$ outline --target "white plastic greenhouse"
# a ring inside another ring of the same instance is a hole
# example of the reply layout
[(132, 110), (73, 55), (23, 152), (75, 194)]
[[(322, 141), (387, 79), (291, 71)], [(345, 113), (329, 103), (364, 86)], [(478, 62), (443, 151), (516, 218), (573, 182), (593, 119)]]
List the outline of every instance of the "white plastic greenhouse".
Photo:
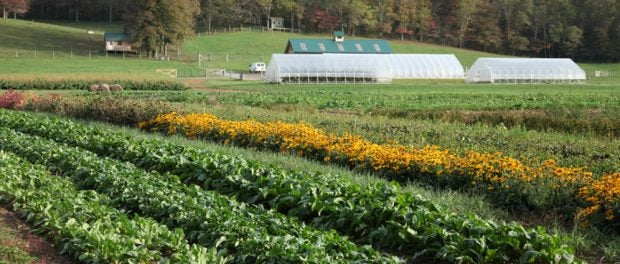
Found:
[(550, 59), (528, 58), (479, 58), (468, 71), (466, 77), (467, 83), (566, 83), (581, 82), (586, 80), (586, 72), (570, 59)]
[(267, 68), (265, 79), (266, 83), (388, 83), (395, 79), (464, 79), (463, 67), (454, 55), (416, 54), (274, 54)]

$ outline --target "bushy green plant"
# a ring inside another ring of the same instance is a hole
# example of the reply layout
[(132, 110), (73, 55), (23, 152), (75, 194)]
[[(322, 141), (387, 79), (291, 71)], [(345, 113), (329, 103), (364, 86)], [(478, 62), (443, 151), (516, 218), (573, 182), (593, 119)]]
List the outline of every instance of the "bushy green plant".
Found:
[(34, 162), (44, 164), (71, 179), (77, 187), (86, 190), (94, 190), (110, 197), (110, 204), (126, 212), (152, 218), (171, 227), (184, 229), (188, 242), (209, 247), (216, 247), (221, 252), (232, 255), (233, 262), (250, 263), (288, 263), (303, 260), (312, 263), (389, 263), (400, 262), (397, 258), (384, 255), (367, 246), (358, 246), (333, 231), (319, 231), (300, 224), (295, 220), (269, 210), (243, 204), (214, 192), (210, 192), (183, 185), (178, 178), (168, 175), (150, 174), (127, 163), (100, 157), (82, 149), (59, 144), (49, 140), (23, 134), (0, 127), (0, 146)]
[(179, 111), (169, 103), (159, 101), (134, 99), (111, 96), (112, 95), (101, 95), (86, 97), (65, 97), (55, 94), (50, 95), (34, 98), (25, 105), (25, 110), (49, 113), (89, 120), (96, 120), (116, 124), (134, 126), (137, 122), (151, 119), (164, 113)]
[[(129, 217), (124, 212), (111, 208), (109, 197), (90, 191), (78, 191), (74, 184), (65, 179), (53, 176), (43, 167), (30, 164), (12, 153), (0, 151), (0, 173), (3, 177), (0, 183), (0, 197), (3, 201), (11, 203), (15, 211), (23, 216), (34, 228), (34, 232), (44, 235), (59, 246), (61, 254), (68, 254), (84, 263), (188, 263), (196, 261), (211, 261), (217, 263), (224, 261), (213, 249), (209, 250), (202, 247), (188, 244), (180, 230), (170, 230), (166, 226), (149, 219), (136, 216)], [(12, 263), (25, 263), (23, 257)], [(8, 252), (0, 252), (1, 255)]]

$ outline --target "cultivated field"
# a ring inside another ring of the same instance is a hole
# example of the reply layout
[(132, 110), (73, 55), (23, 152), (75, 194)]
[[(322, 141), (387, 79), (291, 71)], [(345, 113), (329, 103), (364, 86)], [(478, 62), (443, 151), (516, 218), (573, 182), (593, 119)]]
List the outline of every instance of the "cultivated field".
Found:
[[(177, 81), (155, 73), (156, 68), (198, 69), (197, 54), (212, 56), (200, 66), (244, 71), (252, 61), (268, 61), (271, 54), (282, 52), (287, 39), (301, 35), (265, 32), (240, 32), (201, 36), (187, 42), (179, 54), (165, 61), (116, 56), (90, 58), (89, 53), (103, 33), (99, 30), (91, 39), (84, 30), (104, 29), (106, 25), (60, 23), (56, 25), (19, 21), (0, 25), (0, 34), (11, 34), (27, 29), (49, 33), (48, 40), (62, 33), (75, 44), (75, 57), (65, 54), (33, 53), (32, 47), (16, 43), (38, 39), (39, 33), (0, 43), (0, 79), (18, 83), (38, 79), (50, 80), (36, 90), (0, 93), (0, 107), (23, 111), (0, 110), (0, 171), (6, 176), (0, 185), (0, 197), (50, 241), (62, 246), (60, 250), (76, 259), (109, 262), (126, 260), (188, 262), (201, 258), (213, 262), (299, 261), (362, 262), (526, 262), (573, 261), (573, 255), (592, 263), (614, 263), (620, 261), (620, 77), (619, 64), (582, 64), (591, 79), (586, 84), (470, 85), (460, 81), (403, 80), (387, 85), (274, 85), (220, 78), (192, 81), (190, 90), (144, 91), (142, 86), (116, 93), (93, 93), (86, 90), (46, 91), (52, 83), (71, 79)], [(396, 53), (455, 53), (466, 67), (479, 57), (496, 55), (405, 41), (391, 41)], [(594, 70), (612, 72), (612, 77), (593, 78)], [(68, 43), (62, 42), (35, 47), (48, 50)], [(102, 234), (97, 240), (87, 233)], [(136, 240), (148, 241), (142, 244), (130, 243)]]

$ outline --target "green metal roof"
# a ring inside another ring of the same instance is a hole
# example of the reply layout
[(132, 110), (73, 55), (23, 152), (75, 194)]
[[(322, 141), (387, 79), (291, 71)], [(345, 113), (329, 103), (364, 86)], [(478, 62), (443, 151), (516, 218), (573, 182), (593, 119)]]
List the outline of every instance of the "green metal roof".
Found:
[(344, 37), (345, 35), (343, 31), (336, 31), (332, 34), (334, 34), (334, 36), (339, 37)]
[(106, 33), (108, 32), (104, 33), (104, 41), (130, 41), (131, 39), (131, 38), (128, 34), (120, 33)]
[(347, 53), (370, 54), (391, 54), (392, 50), (388, 42), (384, 40), (346, 40), (342, 42), (337, 42), (330, 39), (289, 39), (288, 47), (286, 52), (290, 51), (293, 53), (310, 53), (314, 54), (329, 53)]

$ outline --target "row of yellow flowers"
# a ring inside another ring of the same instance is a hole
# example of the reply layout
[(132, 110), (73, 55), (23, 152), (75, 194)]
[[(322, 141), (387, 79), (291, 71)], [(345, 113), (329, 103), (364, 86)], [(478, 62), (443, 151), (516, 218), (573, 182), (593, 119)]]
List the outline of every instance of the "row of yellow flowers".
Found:
[[(576, 208), (580, 205), (589, 207), (579, 215), (584, 219), (600, 214), (605, 216), (600, 222), (612, 222), (620, 217), (620, 207), (618, 207), (620, 184), (617, 173), (604, 177), (600, 180), (596, 180), (591, 173), (582, 168), (570, 168), (558, 166), (553, 160), (548, 160), (537, 166), (529, 166), (516, 159), (505, 156), (501, 153), (482, 153), (471, 151), (462, 156), (436, 146), (428, 146), (421, 148), (414, 148), (396, 144), (377, 144), (351, 134), (337, 135), (326, 133), (309, 125), (300, 123), (268, 122), (263, 123), (254, 120), (240, 121), (222, 120), (211, 114), (192, 114), (182, 115), (175, 113), (169, 113), (139, 124), (143, 129), (174, 134), (179, 133), (191, 138), (204, 138), (228, 144), (292, 153), (298, 155), (346, 165), (358, 169), (374, 171), (384, 176), (403, 181), (416, 177), (436, 184), (484, 189), (499, 202), (506, 205), (543, 209), (548, 209), (569, 204)], [(608, 192), (609, 187), (614, 191)]]

